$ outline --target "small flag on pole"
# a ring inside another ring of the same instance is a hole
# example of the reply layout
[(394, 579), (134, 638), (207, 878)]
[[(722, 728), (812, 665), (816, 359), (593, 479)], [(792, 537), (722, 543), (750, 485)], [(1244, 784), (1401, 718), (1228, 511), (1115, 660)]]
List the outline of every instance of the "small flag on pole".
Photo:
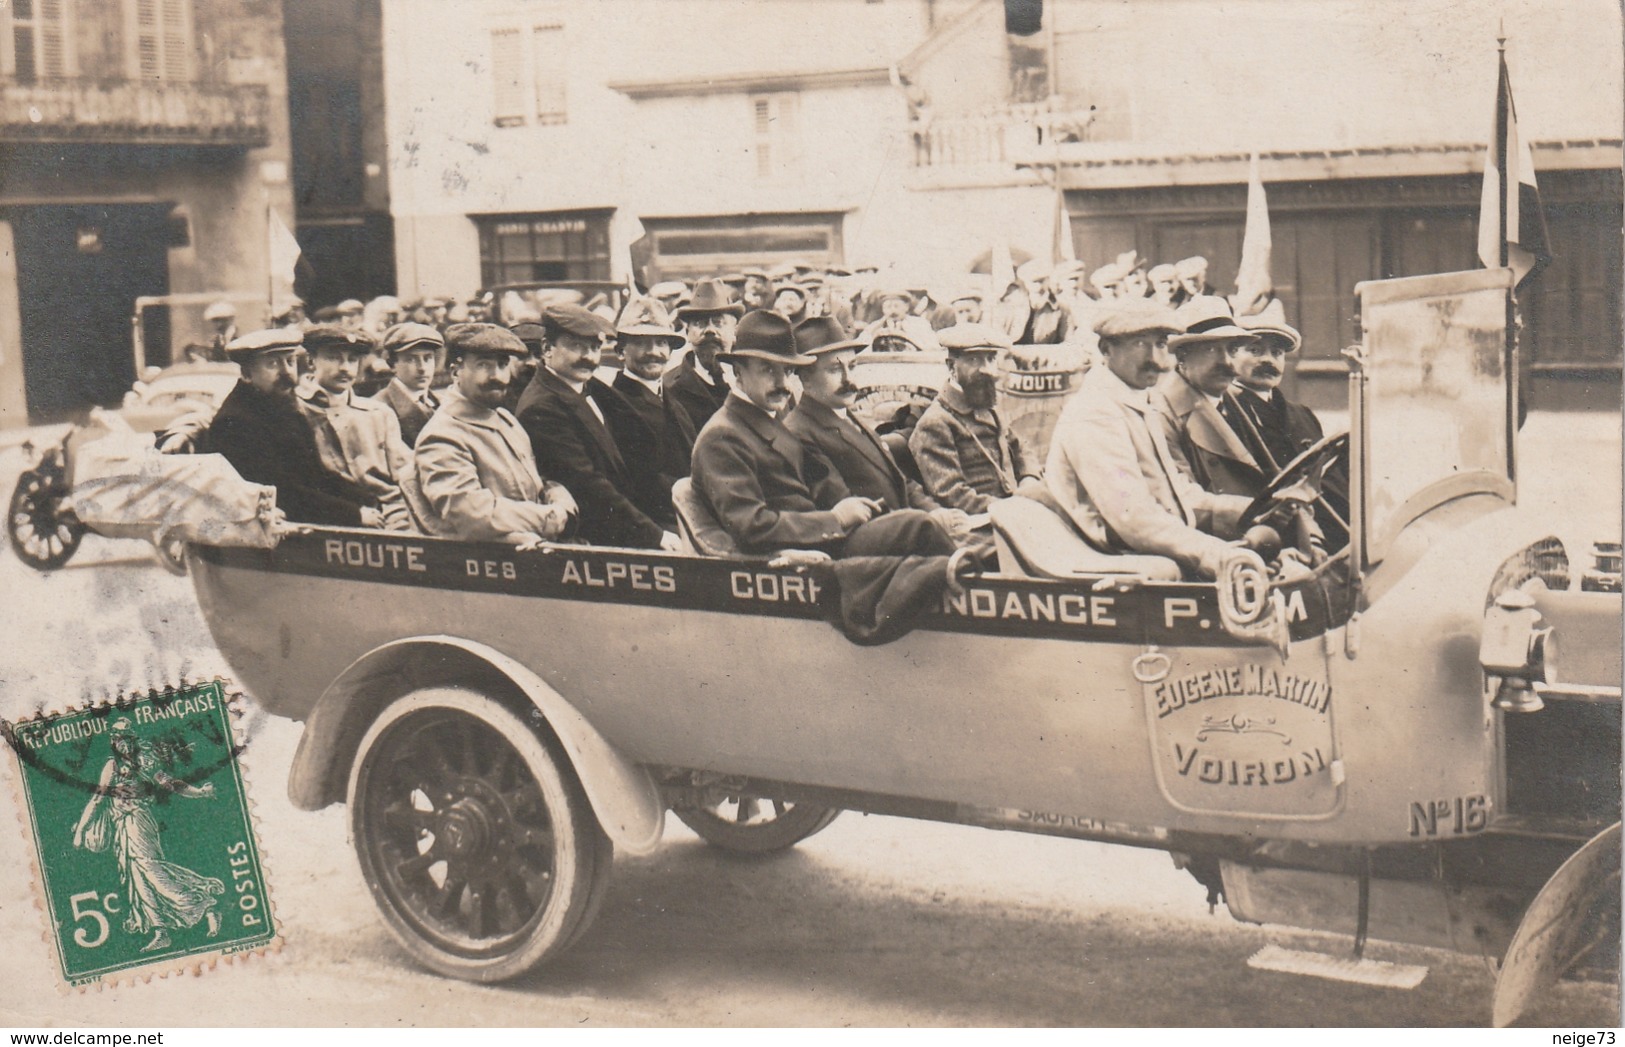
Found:
[(274, 209), (268, 209), (269, 223), (269, 249), (270, 271), (273, 278), (279, 279), (291, 288), (295, 281), (297, 264), (302, 251), (296, 239)]
[(1237, 316), (1257, 314), (1268, 304), (1273, 288), (1271, 269), (1272, 238), (1266, 193), (1261, 180), (1258, 154), (1254, 152), (1250, 158), (1247, 208), (1241, 257), (1236, 278), (1237, 290), (1232, 303)]
[(1055, 264), (1076, 259), (1076, 254), (1069, 212), (1063, 191), (1057, 188), (1055, 196), (1054, 240), (1052, 252)]
[(1511, 266), (1515, 273), (1515, 286), (1544, 268), (1551, 260), (1547, 227), (1539, 196), (1530, 146), (1518, 126), (1504, 49), (1499, 60), (1499, 78), (1491, 140), (1486, 155), (1478, 239), (1478, 257), (1485, 267)]

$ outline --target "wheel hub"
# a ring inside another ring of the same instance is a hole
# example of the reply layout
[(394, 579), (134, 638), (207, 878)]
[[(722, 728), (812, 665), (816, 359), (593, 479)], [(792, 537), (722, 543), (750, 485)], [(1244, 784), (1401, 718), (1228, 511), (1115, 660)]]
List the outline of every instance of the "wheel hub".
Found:
[(494, 816), (481, 799), (473, 796), (464, 796), (449, 807), (439, 820), (434, 831), (436, 839), (443, 845), (446, 856), (466, 859), (481, 857), (489, 850), (500, 826), (500, 815)]

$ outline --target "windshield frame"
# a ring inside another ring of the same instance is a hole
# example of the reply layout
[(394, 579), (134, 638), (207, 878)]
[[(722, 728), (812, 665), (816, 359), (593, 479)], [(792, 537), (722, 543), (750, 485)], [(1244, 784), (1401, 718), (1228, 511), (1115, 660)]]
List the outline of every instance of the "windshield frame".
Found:
[[(1465, 496), (1484, 494), (1515, 504), (1518, 365), (1513, 309), (1513, 272), (1504, 268), (1360, 282), (1355, 289), (1360, 306), (1362, 340), (1351, 376), (1350, 412), (1353, 453), (1351, 462), (1352, 540), (1359, 545), (1358, 563), (1367, 568), (1382, 562), (1396, 537), (1414, 520), (1442, 504)], [(1445, 298), (1467, 299), (1480, 296), (1498, 297), (1504, 305), (1501, 314), (1501, 394), (1504, 470), (1478, 468), (1451, 472), (1416, 487), (1379, 514), (1376, 485), (1383, 464), (1374, 458), (1373, 445), (1391, 448), (1392, 444), (1372, 439), (1382, 412), (1376, 403), (1383, 395), (1380, 381), (1373, 386), (1373, 373), (1381, 372), (1394, 347), (1377, 343), (1383, 325), (1376, 318), (1385, 307)]]

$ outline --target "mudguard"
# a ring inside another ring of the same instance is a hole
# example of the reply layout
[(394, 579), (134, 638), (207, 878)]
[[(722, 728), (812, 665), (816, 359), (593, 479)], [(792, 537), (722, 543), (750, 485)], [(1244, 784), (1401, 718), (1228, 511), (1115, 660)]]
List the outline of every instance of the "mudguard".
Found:
[(527, 667), (492, 647), (462, 638), (440, 635), (408, 638), (384, 644), (353, 662), (328, 686), (308, 717), (290, 770), (289, 797), (298, 808), (314, 811), (344, 799), (345, 783), (360, 740), (377, 713), (393, 699), (424, 686), (461, 686), (491, 690), (529, 704), (537, 725), (545, 723), (559, 740), (601, 825), (617, 846), (634, 855), (647, 854), (657, 846), (662, 835), (665, 806), (650, 772), (620, 754), (577, 709)]
[[(1618, 934), (1617, 910), (1621, 881), (1621, 823), (1616, 822), (1586, 843), (1562, 865), (1541, 890), (1526, 911), (1503, 960), (1494, 995), (1492, 1022), (1495, 1027), (1504, 1027), (1517, 1019), (1537, 995), (1552, 985), (1603, 938)], [(1597, 917), (1613, 904), (1616, 914), (1612, 922)]]

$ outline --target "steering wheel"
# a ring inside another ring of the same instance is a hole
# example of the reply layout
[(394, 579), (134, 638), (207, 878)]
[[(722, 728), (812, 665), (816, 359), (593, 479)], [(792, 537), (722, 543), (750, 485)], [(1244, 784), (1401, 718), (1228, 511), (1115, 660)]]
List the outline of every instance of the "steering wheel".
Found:
[(1339, 433), (1322, 439), (1306, 449), (1283, 467), (1266, 488), (1247, 508), (1242, 515), (1239, 527), (1243, 531), (1259, 523), (1277, 507), (1276, 496), (1293, 487), (1304, 486), (1313, 492), (1313, 501), (1324, 503), (1322, 491), (1326, 476), (1336, 465), (1347, 460), (1349, 439), (1348, 433)]

